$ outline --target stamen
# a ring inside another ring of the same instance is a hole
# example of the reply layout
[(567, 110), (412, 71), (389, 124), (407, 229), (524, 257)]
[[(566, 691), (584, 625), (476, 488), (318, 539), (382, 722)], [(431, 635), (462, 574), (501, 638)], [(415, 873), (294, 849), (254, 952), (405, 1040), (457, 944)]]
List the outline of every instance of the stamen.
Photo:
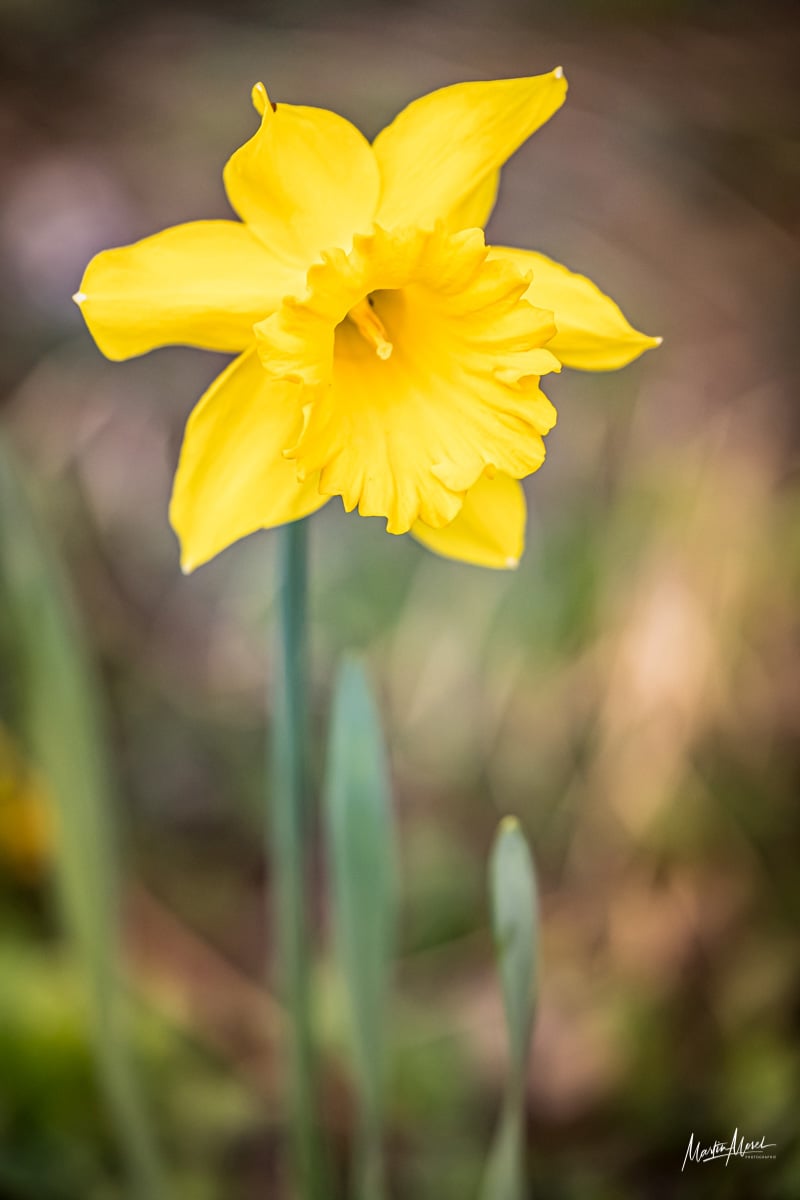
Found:
[(369, 298), (364, 298), (348, 312), (348, 316), (365, 340), (374, 348), (377, 355), (383, 361), (388, 360), (393, 351), (393, 345), (388, 339), (387, 332), (382, 322), (374, 310)]

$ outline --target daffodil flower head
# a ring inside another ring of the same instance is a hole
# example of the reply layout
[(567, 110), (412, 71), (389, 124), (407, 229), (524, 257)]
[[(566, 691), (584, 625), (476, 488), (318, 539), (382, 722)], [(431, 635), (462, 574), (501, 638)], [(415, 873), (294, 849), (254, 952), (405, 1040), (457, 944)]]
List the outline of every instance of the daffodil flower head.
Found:
[(252, 89), (261, 127), (230, 159), (223, 174), (228, 197), (240, 220), (198, 221), (174, 227), (129, 246), (100, 253), (90, 262), (75, 298), (101, 351), (117, 361), (172, 342), (237, 354), (204, 395), (188, 421), (169, 510), (188, 572), (256, 529), (301, 519), (338, 494), (347, 510), (385, 518), (390, 534), (410, 534), (440, 554), (490, 567), (515, 567), (524, 547), (525, 503), (520, 480), (540, 468), (556, 411), (539, 386), (541, 377), (566, 365), (597, 371), (621, 367), (660, 341), (635, 331), (615, 304), (587, 279), (535, 252), (486, 245), (482, 231), (495, 201), (501, 164), (564, 103), (567, 84), (560, 68), (544, 76), (449, 86), (411, 103), (370, 145), (351, 123), (327, 110), (271, 102), (262, 83)]

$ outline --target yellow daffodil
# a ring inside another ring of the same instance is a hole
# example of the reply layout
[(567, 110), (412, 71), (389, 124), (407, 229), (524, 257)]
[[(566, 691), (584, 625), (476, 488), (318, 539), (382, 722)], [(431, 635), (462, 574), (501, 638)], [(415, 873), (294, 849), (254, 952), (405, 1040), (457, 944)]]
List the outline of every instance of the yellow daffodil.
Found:
[(516, 566), (524, 545), (525, 501), (519, 481), (540, 467), (556, 411), (539, 387), (540, 377), (565, 365), (600, 371), (620, 367), (660, 341), (634, 331), (614, 302), (588, 281), (538, 253), (485, 245), (482, 229), (494, 204), (500, 167), (563, 103), (567, 85), (560, 68), (544, 76), (450, 86), (411, 103), (370, 145), (352, 124), (330, 111), (271, 102), (261, 83), (252, 90), (261, 127), (227, 162), (223, 182), (239, 219), (187, 223), (93, 258), (75, 298), (101, 351), (117, 361), (172, 342), (238, 354), (198, 403), (188, 422), (169, 511), (188, 572), (250, 532), (305, 517), (339, 494), (347, 510), (386, 518), (389, 533), (413, 535), (437, 553), (492, 567)]

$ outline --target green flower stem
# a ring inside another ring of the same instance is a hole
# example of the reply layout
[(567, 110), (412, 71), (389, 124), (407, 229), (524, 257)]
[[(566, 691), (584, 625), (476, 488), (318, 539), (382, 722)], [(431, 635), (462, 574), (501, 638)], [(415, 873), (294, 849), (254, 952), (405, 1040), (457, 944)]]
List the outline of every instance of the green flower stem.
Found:
[(315, 1119), (315, 1057), (311, 1023), (309, 941), (305, 863), (308, 825), (306, 773), (307, 728), (307, 523), (295, 522), (280, 529), (279, 597), (279, 632), (276, 645), (272, 711), (272, 783), (268, 851), (271, 860), (277, 907), (277, 936), (285, 1006), (289, 1017), (291, 1110), (295, 1165), (302, 1200), (321, 1200), (321, 1178), (317, 1123)]

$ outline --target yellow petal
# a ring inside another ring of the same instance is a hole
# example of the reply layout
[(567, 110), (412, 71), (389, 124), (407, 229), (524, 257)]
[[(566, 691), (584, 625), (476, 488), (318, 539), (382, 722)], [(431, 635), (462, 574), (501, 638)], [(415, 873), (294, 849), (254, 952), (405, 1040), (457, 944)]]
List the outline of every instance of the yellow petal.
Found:
[[(454, 220), (460, 206), (511, 156), (528, 137), (551, 117), (564, 102), (567, 86), (560, 67), (551, 73), (537, 77), (457, 84), (434, 92), (409, 104), (375, 140), (374, 148), (382, 176), (381, 201), (375, 221), (385, 226), (428, 225), (437, 219)], [(483, 213), (488, 192), (483, 192)]]
[(183, 571), (190, 572), (236, 541), (254, 531), (296, 520), (320, 508), (329, 497), (320, 494), (314, 477), (299, 484), (294, 464), (283, 458), (283, 450), (295, 442), (302, 424), (301, 397), (296, 386), (269, 380), (253, 349), (235, 359), (210, 387), (192, 413), (186, 429), (170, 506), (170, 520), (181, 542)]
[(522, 484), (500, 472), (492, 478), (484, 474), (466, 494), (461, 511), (449, 525), (435, 529), (419, 521), (412, 527), (411, 534), (429, 549), (443, 556), (490, 568), (507, 569), (516, 567), (523, 552), (526, 517), (526, 504)]
[[(435, 528), (451, 522), (461, 506), (463, 495), (489, 466), (520, 479), (538, 468), (545, 456), (542, 438), (555, 422), (555, 410), (538, 388), (539, 376), (560, 366), (545, 345), (554, 330), (551, 316), (521, 300), (528, 279), (509, 264), (488, 260), (482, 234), (476, 230), (452, 234), (441, 228), (430, 233), (377, 231), (369, 238), (357, 238), (351, 255), (333, 255), (309, 272), (309, 296), (283, 306), (277, 315), (256, 328), (260, 353), (270, 372), (310, 384), (303, 432), (288, 454), (297, 460), (299, 477), (319, 473), (321, 492), (341, 495), (348, 512), (357, 506), (362, 516), (385, 515), (390, 533), (406, 533), (418, 518)], [(375, 337), (360, 301), (370, 296)]]
[(495, 205), (500, 181), (500, 171), (495, 171), (486, 176), (469, 195), (452, 210), (448, 222), (454, 229), (464, 229), (476, 227), (483, 228), (487, 223)]
[(565, 366), (594, 371), (613, 370), (626, 365), (647, 350), (661, 344), (662, 339), (640, 333), (632, 327), (616, 303), (587, 278), (536, 252), (498, 247), (492, 249), (491, 255), (514, 263), (522, 270), (532, 271), (532, 280), (525, 297), (532, 303), (553, 311), (557, 333), (547, 346)]
[(326, 247), (350, 248), (354, 232), (367, 230), (372, 225), (380, 187), (379, 173), (372, 148), (360, 132), (344, 118), (322, 109), (269, 102), (261, 84), (254, 89), (254, 100), (262, 115), (261, 126), (254, 136), (231, 157), (224, 170), (224, 182), (232, 207), (276, 255), (291, 263), (309, 266)]
[(261, 242), (240, 222), (221, 221), (198, 221), (174, 227), (133, 244), (100, 253), (88, 264), (78, 293), (74, 297), (100, 350), (110, 359), (121, 360), (167, 344), (183, 344), (227, 352), (242, 351), (252, 340), (252, 324), (274, 311), (286, 292), (303, 288), (303, 276), (275, 260)]

